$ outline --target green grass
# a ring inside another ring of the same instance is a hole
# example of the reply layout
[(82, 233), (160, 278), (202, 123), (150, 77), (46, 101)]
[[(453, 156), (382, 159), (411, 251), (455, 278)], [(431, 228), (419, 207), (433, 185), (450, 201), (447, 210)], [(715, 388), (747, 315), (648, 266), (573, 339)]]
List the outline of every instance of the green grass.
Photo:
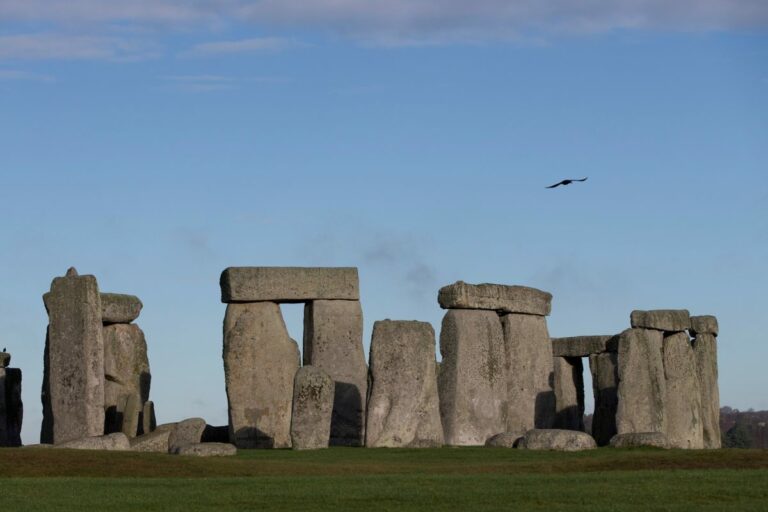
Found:
[(483, 448), (402, 450), (336, 449), (308, 452), (277, 450), (242, 451), (237, 457), (210, 459), (134, 453), (109, 453), (43, 449), (5, 449), (0, 452), (0, 504), (4, 510), (135, 510), (139, 511), (244, 510), (338, 510), (375, 511), (442, 510), (643, 511), (648, 510), (673, 511), (768, 510), (768, 452), (749, 450), (683, 451), (601, 449), (589, 452), (563, 453)]

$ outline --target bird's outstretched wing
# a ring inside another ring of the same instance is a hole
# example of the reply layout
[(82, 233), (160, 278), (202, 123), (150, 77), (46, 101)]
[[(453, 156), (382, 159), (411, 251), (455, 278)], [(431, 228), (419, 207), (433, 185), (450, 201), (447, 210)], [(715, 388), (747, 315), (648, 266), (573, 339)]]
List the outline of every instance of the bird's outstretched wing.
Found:
[(565, 180), (562, 181), (557, 183), (546, 187), (544, 188), (550, 189), (555, 188), (564, 184), (565, 182)]
[(587, 177), (580, 179), (574, 179), (570, 181), (583, 182), (585, 181), (589, 178)]

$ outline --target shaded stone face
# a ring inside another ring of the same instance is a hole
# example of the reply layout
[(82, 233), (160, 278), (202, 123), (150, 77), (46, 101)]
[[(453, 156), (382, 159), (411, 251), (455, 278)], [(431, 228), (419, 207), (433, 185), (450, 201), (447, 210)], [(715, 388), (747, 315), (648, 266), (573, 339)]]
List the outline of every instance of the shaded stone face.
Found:
[(6, 352), (0, 352), (0, 368), (4, 368), (9, 366), (11, 361), (11, 354)]
[(488, 439), (485, 444), (486, 447), (497, 448), (515, 448), (522, 439), (525, 434), (524, 432), (504, 432), (493, 436)]
[(720, 405), (718, 381), (717, 340), (714, 334), (697, 334), (693, 344), (696, 361), (697, 372), (699, 377), (701, 396), (701, 417), (704, 448), (713, 449), (721, 447), (721, 432), (719, 423), (720, 417)]
[(21, 446), (21, 431), (23, 416), (23, 407), (21, 395), (22, 373), (19, 368), (0, 368), (0, 447), (16, 447)]
[(619, 434), (639, 432), (666, 432), (665, 400), (666, 396), (666, 383), (662, 355), (663, 331), (635, 328), (626, 330), (621, 334), (619, 342), (618, 364), (619, 387), (618, 385), (617, 430)]
[(612, 438), (617, 433), (616, 420), (618, 401), (618, 354), (614, 352), (590, 355), (589, 360), (592, 376), (593, 392), (595, 403), (595, 409), (592, 424), (592, 435), (599, 446), (607, 446)]
[(719, 332), (719, 327), (717, 319), (715, 316), (707, 315), (701, 316), (691, 316), (691, 335), (695, 336), (699, 334), (709, 334), (717, 336)]
[(270, 302), (228, 305), (224, 322), (224, 338), (223, 355), (229, 412), (230, 440), (239, 448), (273, 447), (277, 448), (290, 447), (290, 427), (293, 381), (294, 376), (299, 366), (299, 348), (289, 336), (278, 305)]
[(520, 313), (544, 316), (550, 314), (552, 295), (546, 292), (534, 288), (494, 284), (482, 284), (474, 285), (459, 281), (439, 289), (438, 302), (443, 309), (475, 309), (496, 311), (500, 313)]
[(691, 342), (686, 333), (676, 333), (665, 337), (663, 342), (664, 370), (666, 381), (666, 415), (667, 425), (666, 434), (671, 447), (691, 449), (703, 448), (703, 436), (701, 416), (701, 392), (695, 356)]
[(554, 357), (553, 361), (554, 367), (554, 389), (556, 404), (554, 427), (558, 429), (584, 431), (584, 398), (583, 363), (581, 357)]
[(366, 447), (433, 447), (442, 446), (444, 438), (440, 416), (435, 357), (435, 334), (431, 325), (425, 322), (384, 320), (375, 322), (370, 349), (370, 398), (368, 404), (368, 417), (366, 429)]
[(618, 349), (618, 335), (604, 335), (602, 336), (584, 336), (570, 337), (552, 338), (553, 355), (560, 357), (587, 357), (593, 354), (597, 354), (605, 352), (616, 352)]
[(631, 327), (636, 328), (654, 329), (669, 332), (679, 332), (688, 330), (691, 326), (690, 316), (688, 310), (654, 310), (646, 311), (636, 310), (631, 313)]
[(310, 366), (304, 366), (296, 372), (293, 391), (293, 404), (291, 422), (291, 432), (292, 448), (298, 450), (327, 448), (330, 440), (331, 424), (334, 396), (334, 383), (330, 376), (321, 369)]
[[(472, 310), (448, 310), (443, 319), (440, 337), (440, 349), (442, 360), (438, 381), (440, 408), (446, 445), (484, 445), (488, 438), (498, 433), (507, 431), (505, 418), (507, 391), (505, 367), (504, 336), (498, 315), (494, 311)], [(547, 344), (546, 351), (551, 363), (551, 352)]]
[(104, 324), (119, 323), (129, 323), (138, 318), (142, 309), (143, 305), (138, 297), (131, 295), (108, 293), (101, 293), (102, 313), (102, 321)]
[(223, 271), (220, 281), (223, 303), (231, 303), (269, 301), (281, 303), (304, 302), (315, 300), (359, 300), (359, 281), (357, 268), (285, 267), (230, 267)]
[(555, 429), (535, 429), (527, 432), (524, 436), (518, 443), (517, 447), (521, 449), (535, 450), (578, 451), (593, 449), (597, 447), (593, 438), (588, 434), (576, 431)]

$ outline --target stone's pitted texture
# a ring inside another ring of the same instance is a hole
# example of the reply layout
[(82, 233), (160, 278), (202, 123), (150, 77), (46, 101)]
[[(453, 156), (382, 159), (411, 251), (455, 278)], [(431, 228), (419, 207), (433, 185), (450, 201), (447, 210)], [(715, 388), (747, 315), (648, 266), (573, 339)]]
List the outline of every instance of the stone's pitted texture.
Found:
[(589, 359), (590, 369), (592, 376), (593, 393), (595, 406), (592, 424), (592, 435), (599, 446), (607, 446), (617, 431), (616, 418), (618, 403), (618, 354), (614, 352), (590, 355)]
[(554, 374), (552, 350), (545, 317), (522, 314), (506, 314), (501, 317), (504, 338), (507, 392), (506, 427), (504, 431), (516, 432), (520, 431), (524, 432), (534, 428), (545, 429), (550, 428), (554, 425), (556, 404), (554, 389)]
[(132, 295), (108, 293), (101, 293), (102, 313), (102, 321), (104, 324), (119, 323), (129, 323), (138, 318), (142, 309), (143, 305), (141, 301), (138, 297)]
[(0, 447), (16, 447), (21, 446), (21, 431), (23, 416), (23, 407), (21, 391), (22, 377), (22, 373), (20, 369), (14, 368), (0, 368)]
[(691, 335), (695, 336), (699, 334), (709, 334), (717, 336), (719, 332), (719, 325), (716, 317), (711, 315), (703, 315), (701, 316), (691, 316)]
[(9, 366), (11, 361), (11, 354), (6, 352), (0, 352), (0, 368), (4, 368)]
[(565, 357), (587, 357), (594, 354), (609, 352), (616, 352), (618, 349), (618, 336), (614, 335), (607, 335), (603, 336), (582, 336), (570, 337), (552, 338), (552, 347), (554, 356)]
[(617, 448), (648, 447), (663, 448), (665, 449), (670, 447), (666, 435), (660, 432), (638, 432), (632, 433), (617, 434), (610, 439), (610, 446)]
[(690, 329), (691, 325), (690, 315), (688, 310), (654, 310), (646, 311), (636, 310), (631, 313), (631, 328), (637, 328), (654, 329), (669, 332), (680, 332)]
[(102, 334), (101, 305), (100, 295), (95, 276), (67, 276), (53, 279), (50, 293), (46, 294), (45, 300), (49, 315), (49, 324), (45, 357), (44, 385), (42, 396), (44, 417), (41, 441), (45, 443), (59, 443), (103, 434), (105, 413), (104, 408), (104, 350)]
[(620, 336), (618, 358), (618, 402), (616, 420), (618, 434), (640, 432), (666, 432), (665, 402), (666, 398), (666, 385), (662, 355), (663, 332), (658, 330), (632, 328), (624, 331)]
[[(438, 381), (440, 409), (446, 444), (455, 446), (468, 445), (482, 446), (488, 438), (500, 432), (507, 431), (505, 417), (507, 390), (505, 368), (504, 337), (498, 315), (494, 311), (452, 309), (448, 311), (443, 318), (440, 336), (440, 349), (442, 360)], [(550, 351), (547, 346), (547, 353), (551, 361)]]
[(363, 317), (360, 301), (334, 300), (316, 300), (305, 305), (304, 320), (303, 360), (305, 365), (310, 365), (325, 371), (335, 381), (335, 392), (330, 445), (361, 446), (365, 438), (365, 411), (368, 381), (368, 373), (363, 345)]
[(119, 432), (100, 436), (87, 437), (58, 444), (54, 447), (59, 448), (89, 450), (109, 450), (126, 451), (131, 449), (130, 443), (128, 437), (124, 434)]
[(293, 404), (291, 420), (291, 434), (292, 448), (296, 450), (327, 448), (329, 444), (334, 398), (334, 382), (326, 372), (313, 366), (304, 366), (296, 372), (293, 391)]
[(188, 445), (200, 443), (206, 424), (205, 420), (201, 418), (189, 418), (177, 423), (170, 433), (168, 442), (169, 452), (174, 454), (180, 448)]
[(143, 406), (140, 425), (141, 425), (141, 434), (147, 434), (152, 432), (157, 428), (156, 419), (154, 405), (153, 401), (146, 401)]
[(701, 395), (701, 416), (703, 435), (703, 444), (704, 448), (712, 449), (721, 447), (721, 432), (719, 423), (720, 417), (720, 405), (718, 381), (717, 340), (714, 334), (707, 334), (697, 333), (693, 346), (700, 386)]
[(290, 447), (290, 429), (293, 383), (294, 376), (299, 366), (299, 348), (288, 334), (279, 306), (271, 302), (254, 303), (228, 305), (224, 322), (224, 337), (223, 354), (229, 415), (230, 439), (239, 448), (279, 448)]
[(268, 301), (281, 303), (302, 302), (317, 300), (359, 300), (359, 281), (357, 268), (347, 267), (229, 267), (222, 273), (220, 281), (222, 296), (222, 302), (227, 303)]
[(147, 452), (168, 453), (169, 449), (169, 440), (172, 430), (165, 430), (163, 431), (156, 431), (141, 435), (130, 439), (131, 451)]
[(584, 397), (583, 364), (581, 357), (553, 357), (554, 369), (554, 389), (556, 404), (554, 427), (559, 429), (585, 431), (584, 420)]
[(701, 414), (701, 392), (695, 354), (687, 333), (683, 332), (678, 332), (665, 337), (663, 343), (664, 371), (666, 382), (666, 399), (665, 403), (666, 421), (666, 435), (672, 448), (697, 449), (704, 447)]
[(435, 334), (431, 325), (425, 322), (384, 320), (375, 322), (370, 349), (370, 392), (366, 430), (366, 447), (438, 447), (443, 445), (444, 438), (441, 420), (435, 368)]
[(181, 447), (174, 451), (175, 454), (185, 456), (211, 457), (232, 456), (237, 455), (237, 449), (234, 445), (226, 443), (200, 443), (196, 444), (192, 444)]
[(546, 316), (551, 312), (552, 294), (533, 288), (522, 286), (515, 286), (485, 283), (476, 285), (466, 283), (461, 280), (451, 285), (445, 286), (439, 290), (438, 301), (442, 309), (471, 309), (492, 310), (502, 313), (519, 313)]
[(583, 432), (569, 430), (551, 429), (534, 429), (528, 431), (518, 443), (517, 447), (521, 449), (538, 450), (573, 451), (579, 451), (593, 449), (597, 447), (595, 441), (590, 435)]
[(495, 435), (487, 439), (485, 443), (485, 447), (506, 448), (515, 448), (525, 434), (524, 432), (504, 432)]

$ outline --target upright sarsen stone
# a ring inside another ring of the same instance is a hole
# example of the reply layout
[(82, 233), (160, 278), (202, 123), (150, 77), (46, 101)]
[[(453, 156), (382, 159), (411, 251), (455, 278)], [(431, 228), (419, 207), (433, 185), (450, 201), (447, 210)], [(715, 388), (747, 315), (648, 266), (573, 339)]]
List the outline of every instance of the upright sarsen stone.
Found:
[(224, 339), (223, 354), (229, 413), (230, 441), (239, 448), (279, 448), (291, 446), (290, 434), (293, 382), (294, 376), (299, 366), (299, 348), (289, 336), (278, 304), (270, 302), (228, 304), (224, 322)]
[(554, 428), (568, 430), (584, 431), (584, 411), (585, 407), (584, 401), (583, 363), (581, 357), (554, 357), (553, 361), (554, 367), (554, 391), (556, 404)]
[(619, 379), (617, 417), (617, 433), (658, 432), (666, 433), (665, 401), (666, 397), (666, 384), (662, 357), (663, 331), (633, 328), (626, 330), (620, 335), (618, 357), (618, 375)]
[(618, 401), (618, 355), (615, 351), (589, 355), (589, 363), (592, 376), (593, 392), (595, 407), (592, 424), (592, 434), (598, 446), (607, 446), (617, 433), (616, 420)]
[(320, 369), (312, 366), (304, 366), (296, 372), (293, 390), (293, 403), (291, 423), (291, 432), (292, 446), (293, 450), (318, 449), (327, 448), (329, 444), (334, 395), (334, 382), (327, 373)]
[(20, 369), (14, 368), (0, 367), (0, 447), (16, 447), (21, 446), (21, 431), (23, 416), (23, 407), (21, 395), (22, 373)]
[(701, 417), (704, 448), (713, 449), (721, 447), (721, 433), (719, 424), (720, 416), (720, 406), (718, 380), (717, 345), (716, 335), (697, 332), (693, 345), (699, 379), (701, 395)]
[(678, 332), (665, 337), (663, 342), (664, 370), (666, 382), (666, 433), (670, 446), (674, 448), (695, 449), (704, 448), (701, 414), (701, 392), (695, 355), (688, 334), (684, 332)]

